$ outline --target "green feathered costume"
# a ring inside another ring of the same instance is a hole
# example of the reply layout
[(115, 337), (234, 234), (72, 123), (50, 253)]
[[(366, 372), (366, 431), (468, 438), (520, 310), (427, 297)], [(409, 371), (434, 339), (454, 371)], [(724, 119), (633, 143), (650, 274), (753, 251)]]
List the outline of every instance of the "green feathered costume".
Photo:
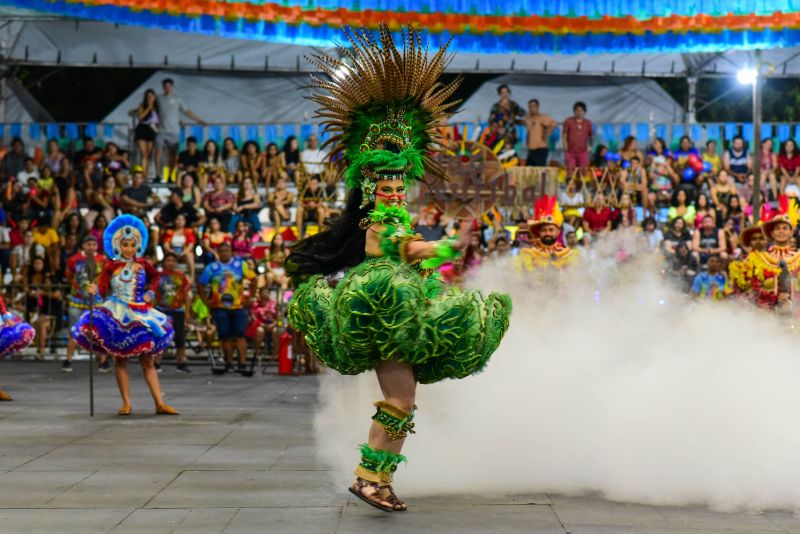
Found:
[[(287, 310), (292, 327), (303, 334), (311, 350), (328, 366), (343, 374), (355, 375), (375, 368), (382, 360), (394, 360), (411, 364), (419, 383), (432, 383), (448, 378), (462, 378), (483, 370), (507, 330), (512, 303), (507, 295), (492, 293), (485, 297), (478, 291), (450, 287), (428, 273), (433, 268), (457, 255), (447, 239), (435, 245), (436, 257), (421, 263), (406, 263), (404, 249), (415, 238), (408, 213), (401, 207), (374, 207), (376, 183), (383, 179), (421, 180), (426, 173), (434, 178), (444, 178), (443, 171), (429, 156), (430, 151), (443, 148), (437, 126), (455, 104), (446, 102), (459, 83), (444, 85), (437, 81), (449, 59), (445, 54), (446, 45), (430, 58), (422, 46), (418, 32), (408, 31), (402, 54), (396, 48), (385, 26), (378, 44), (369, 32), (347, 32), (353, 49), (342, 48), (349, 62), (323, 55), (312, 58), (329, 79), (314, 78), (314, 85), (330, 94), (311, 97), (322, 106), (317, 115), (326, 118), (326, 127), (333, 135), (326, 144), (334, 144), (332, 152), (349, 189), (359, 188), (363, 196), (362, 209), (370, 210), (355, 231), (364, 231), (367, 226), (381, 225), (381, 257), (369, 257), (348, 269), (335, 287), (320, 273), (311, 277), (296, 290)], [(287, 262), (288, 272), (294, 272), (291, 254)]]

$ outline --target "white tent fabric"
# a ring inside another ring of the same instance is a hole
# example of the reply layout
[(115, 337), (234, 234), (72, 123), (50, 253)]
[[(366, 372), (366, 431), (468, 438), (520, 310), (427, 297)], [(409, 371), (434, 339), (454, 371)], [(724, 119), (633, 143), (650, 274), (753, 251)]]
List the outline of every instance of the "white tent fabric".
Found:
[(674, 122), (683, 122), (684, 112), (681, 106), (653, 80), (638, 78), (558, 76), (535, 76), (518, 74), (499, 77), (482, 85), (462, 106), (463, 111), (456, 117), (457, 121), (477, 123), (487, 121), (491, 106), (498, 100), (497, 89), (501, 84), (508, 85), (512, 92), (512, 98), (527, 110), (527, 101), (533, 98), (539, 99), (542, 111), (560, 121), (572, 115), (572, 106), (577, 101), (586, 102), (588, 109), (587, 116), (597, 123)]
[[(314, 71), (314, 67), (304, 60), (304, 56), (316, 49), (311, 47), (235, 39), (172, 31), (123, 26), (100, 22), (26, 17), (0, 12), (0, 21), (13, 23), (4, 27), (0, 47), (9, 61), (25, 64), (80, 66), (133, 67), (241, 71)], [(731, 51), (717, 54), (683, 54), (673, 53), (651, 54), (569, 54), (557, 55), (535, 54), (458, 54), (448, 69), (454, 72), (575, 74), (586, 75), (647, 76), (730, 75), (752, 62), (752, 53), (747, 51)], [(800, 47), (764, 50), (764, 61), (774, 67), (773, 76), (800, 76)]]
[(162, 79), (171, 78), (175, 81), (175, 93), (184, 100), (185, 105), (208, 123), (240, 124), (285, 123), (311, 122), (316, 105), (304, 98), (310, 91), (304, 88), (310, 81), (308, 73), (289, 75), (285, 74), (225, 73), (208, 73), (169, 71), (158, 71), (117, 106), (102, 122), (107, 123), (123, 123), (131, 121), (130, 111), (139, 105), (147, 88), (151, 88), (160, 94)]

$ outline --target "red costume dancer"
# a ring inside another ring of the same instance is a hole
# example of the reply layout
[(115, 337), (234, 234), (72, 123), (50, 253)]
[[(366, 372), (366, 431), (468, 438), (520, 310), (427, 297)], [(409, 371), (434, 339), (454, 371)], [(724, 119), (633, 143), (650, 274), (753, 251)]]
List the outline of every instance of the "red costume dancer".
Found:
[(534, 271), (547, 267), (564, 267), (574, 262), (578, 257), (578, 252), (559, 242), (563, 220), (563, 215), (559, 208), (556, 198), (545, 195), (537, 200), (534, 207), (534, 219), (527, 222), (531, 236), (532, 246), (520, 250), (516, 265), (518, 270)]

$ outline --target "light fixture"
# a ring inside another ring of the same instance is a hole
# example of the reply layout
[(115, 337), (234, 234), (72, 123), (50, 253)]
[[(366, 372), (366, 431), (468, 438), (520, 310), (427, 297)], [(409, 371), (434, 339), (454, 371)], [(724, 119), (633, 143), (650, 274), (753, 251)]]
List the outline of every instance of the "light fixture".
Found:
[(737, 79), (740, 84), (747, 85), (754, 85), (758, 77), (758, 71), (753, 68), (748, 67), (741, 69), (737, 72)]

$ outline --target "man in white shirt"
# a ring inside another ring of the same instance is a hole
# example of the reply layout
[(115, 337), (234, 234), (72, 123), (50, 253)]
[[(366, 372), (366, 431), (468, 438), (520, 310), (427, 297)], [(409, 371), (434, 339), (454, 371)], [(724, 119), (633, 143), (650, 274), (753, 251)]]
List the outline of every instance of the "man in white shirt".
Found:
[(163, 93), (157, 97), (159, 117), (159, 130), (156, 140), (156, 162), (158, 166), (157, 173), (163, 169), (163, 151), (166, 149), (168, 155), (167, 160), (168, 173), (164, 181), (168, 181), (176, 166), (177, 153), (180, 141), (180, 113), (201, 124), (207, 124), (190, 110), (180, 97), (174, 94), (174, 81), (168, 77), (162, 81)]
[(302, 163), (305, 171), (308, 177), (317, 176), (322, 180), (325, 167), (324, 161), (326, 157), (326, 153), (318, 148), (318, 140), (316, 135), (310, 135), (306, 141), (306, 148), (301, 152), (300, 157)]
[(24, 164), (24, 170), (23, 170), (17, 174), (17, 181), (23, 184), (27, 184), (27, 183), (30, 178), (39, 179), (40, 177), (39, 171), (35, 165), (34, 159), (30, 158), (26, 158)]

